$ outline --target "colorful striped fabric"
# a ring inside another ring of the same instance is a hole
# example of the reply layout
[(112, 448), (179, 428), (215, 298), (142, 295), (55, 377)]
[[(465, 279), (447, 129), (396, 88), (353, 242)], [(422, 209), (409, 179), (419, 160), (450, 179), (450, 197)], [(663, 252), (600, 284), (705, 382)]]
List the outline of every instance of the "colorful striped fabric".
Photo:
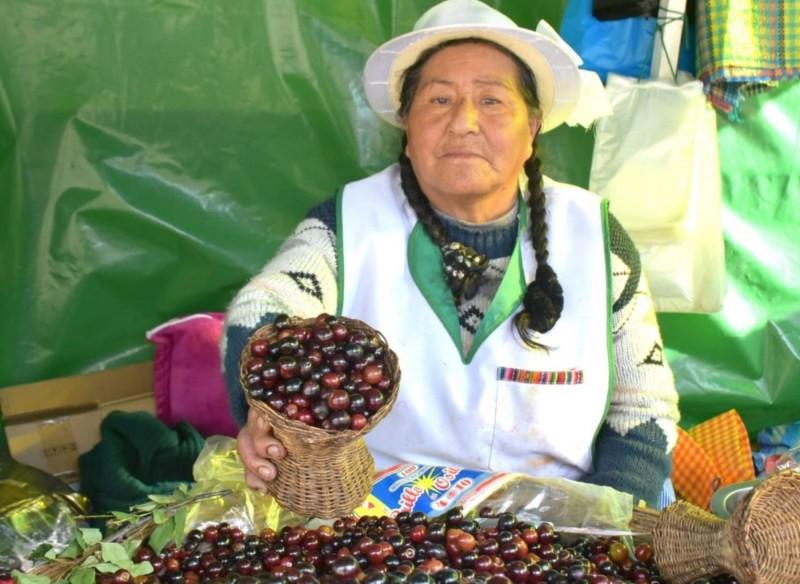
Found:
[(556, 371), (532, 371), (520, 369), (503, 367), (499, 367), (497, 371), (497, 380), (534, 384), (565, 385), (573, 385), (583, 383), (583, 371), (575, 369)]
[(746, 97), (774, 86), (780, 80), (800, 77), (800, 0), (699, 0), (697, 4), (697, 71), (712, 104), (733, 119), (738, 118), (741, 102)]

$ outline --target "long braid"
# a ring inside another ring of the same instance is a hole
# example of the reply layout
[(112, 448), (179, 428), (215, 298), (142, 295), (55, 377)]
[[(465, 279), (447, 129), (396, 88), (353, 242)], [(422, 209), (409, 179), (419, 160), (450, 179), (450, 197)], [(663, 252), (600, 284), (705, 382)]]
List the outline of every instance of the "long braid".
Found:
[(434, 211), (429, 201), (422, 191), (415, 174), (410, 160), (405, 154), (406, 138), (404, 134), (401, 152), (399, 159), (401, 185), (409, 203), (428, 234), (437, 246), (443, 248), (448, 242), (444, 226)]
[(407, 139), (404, 134), (399, 159), (401, 186), (412, 208), (428, 234), (441, 251), (446, 281), (457, 303), (461, 298), (470, 299), (477, 293), (483, 273), (488, 265), (488, 258), (462, 243), (450, 240), (442, 223), (434, 211), (428, 199), (424, 194), (415, 175), (411, 161), (405, 154)]
[(537, 333), (544, 333), (552, 329), (560, 317), (563, 310), (564, 302), (563, 290), (554, 271), (548, 262), (548, 249), (545, 195), (542, 182), (541, 163), (535, 153), (536, 145), (534, 142), (534, 153), (526, 162), (524, 167), (528, 180), (529, 235), (534, 249), (537, 266), (535, 278), (528, 286), (523, 301), (523, 310), (515, 316), (514, 323), (523, 341), (531, 347), (543, 347), (535, 339)]

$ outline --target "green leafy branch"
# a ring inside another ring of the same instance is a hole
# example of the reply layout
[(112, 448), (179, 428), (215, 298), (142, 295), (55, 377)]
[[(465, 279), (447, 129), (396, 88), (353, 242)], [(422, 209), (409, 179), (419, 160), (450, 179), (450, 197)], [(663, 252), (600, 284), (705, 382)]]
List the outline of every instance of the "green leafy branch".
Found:
[(68, 545), (65, 549), (58, 553), (50, 544), (42, 544), (32, 552), (30, 559), (34, 561), (47, 560), (50, 573), (24, 573), (16, 570), (12, 574), (18, 584), (50, 584), (56, 574), (61, 573), (55, 579), (57, 584), (94, 584), (97, 573), (114, 573), (120, 570), (128, 571), (133, 577), (146, 575), (153, 572), (153, 566), (147, 561), (135, 563), (131, 558), (141, 544), (142, 539), (130, 539), (120, 543), (109, 541), (103, 541), (100, 530), (92, 528), (82, 528), (77, 531), (75, 540)]
[(119, 530), (104, 540), (100, 531), (92, 528), (78, 528), (75, 539), (59, 553), (49, 544), (42, 544), (32, 552), (30, 559), (35, 562), (44, 560), (48, 563), (37, 566), (30, 574), (16, 571), (12, 574), (19, 584), (94, 584), (97, 573), (114, 573), (123, 569), (135, 577), (152, 573), (153, 568), (149, 561), (134, 563), (133, 558), (142, 541), (142, 535), (150, 530), (147, 542), (150, 548), (157, 553), (170, 543), (180, 545), (184, 537), (189, 506), (201, 500), (229, 495), (229, 489), (191, 496), (187, 485), (181, 485), (171, 495), (148, 495), (148, 501), (131, 507), (129, 512), (114, 511), (107, 515), (84, 516), (80, 518), (108, 519), (107, 526)]

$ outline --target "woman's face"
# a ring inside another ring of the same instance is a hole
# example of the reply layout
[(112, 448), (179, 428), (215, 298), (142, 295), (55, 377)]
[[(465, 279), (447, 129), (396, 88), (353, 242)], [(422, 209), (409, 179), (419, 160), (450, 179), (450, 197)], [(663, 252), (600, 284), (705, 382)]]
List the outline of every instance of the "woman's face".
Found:
[(405, 121), (408, 141), (406, 151), (422, 189), (435, 207), (453, 216), (473, 222), (481, 222), (493, 219), (508, 211), (514, 203), (519, 178), (526, 160), (532, 155), (532, 140), (539, 127), (538, 119), (530, 115), (518, 84), (518, 69), (513, 60), (493, 47), (475, 43), (447, 47), (434, 54), (422, 68), (418, 87)]

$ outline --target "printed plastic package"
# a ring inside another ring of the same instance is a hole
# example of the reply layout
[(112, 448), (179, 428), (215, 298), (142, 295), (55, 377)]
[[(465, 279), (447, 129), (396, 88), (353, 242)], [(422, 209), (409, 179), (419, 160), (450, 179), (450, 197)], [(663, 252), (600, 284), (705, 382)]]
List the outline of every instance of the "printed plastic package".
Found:
[[(521, 519), (535, 523), (547, 521), (559, 528), (627, 530), (633, 510), (633, 497), (610, 488), (558, 478), (533, 477), (518, 473), (497, 473), (446, 467), (400, 464), (378, 473), (371, 493), (360, 507), (353, 511), (355, 515), (395, 515), (402, 511), (421, 511), (431, 516), (437, 516), (459, 505), (468, 513), (489, 505), (496, 512), (513, 512)], [(317, 521), (282, 510), (271, 496), (250, 490), (242, 480), (244, 470), (233, 439), (217, 436), (209, 438), (194, 467), (196, 484), (190, 493), (194, 495), (226, 489), (233, 491), (227, 497), (200, 501), (189, 512), (187, 523), (196, 527), (213, 522), (226, 521), (248, 532), (269, 527), (277, 529), (289, 524), (294, 525)]]
[(356, 510), (356, 514), (394, 515), (402, 511), (422, 511), (431, 516), (439, 515), (458, 505), (468, 513), (488, 506), (495, 512), (513, 512), (521, 519), (532, 523), (549, 522), (559, 528), (617, 530), (626, 530), (633, 512), (633, 499), (631, 495), (606, 487), (555, 477), (535, 477), (519, 473), (480, 471), (448, 467), (400, 464), (379, 473), (370, 495), (362, 508)]

